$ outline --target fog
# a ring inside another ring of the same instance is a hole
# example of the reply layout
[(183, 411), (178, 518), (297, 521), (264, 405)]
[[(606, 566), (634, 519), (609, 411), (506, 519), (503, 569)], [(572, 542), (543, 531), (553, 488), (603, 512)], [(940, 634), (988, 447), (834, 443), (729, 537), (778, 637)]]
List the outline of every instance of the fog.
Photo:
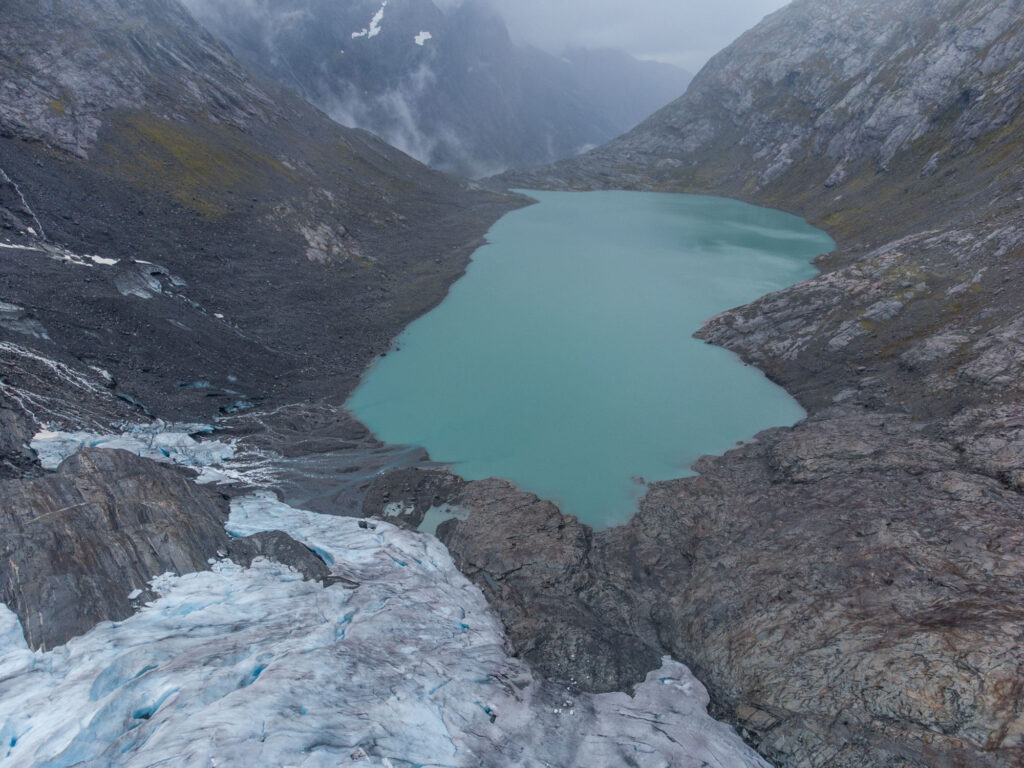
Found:
[(611, 48), (623, 50), (637, 57), (654, 59), (674, 64), (695, 73), (712, 56), (768, 14), (788, 4), (788, 0), (488, 0), (501, 13), (515, 38), (556, 54), (568, 47)]
[(187, 7), (251, 69), (288, 85), (343, 125), (368, 129), (420, 161), (457, 175), (476, 177), (570, 157), (618, 136), (683, 93), (689, 78), (713, 55), (786, 0), (445, 0), (182, 0)]

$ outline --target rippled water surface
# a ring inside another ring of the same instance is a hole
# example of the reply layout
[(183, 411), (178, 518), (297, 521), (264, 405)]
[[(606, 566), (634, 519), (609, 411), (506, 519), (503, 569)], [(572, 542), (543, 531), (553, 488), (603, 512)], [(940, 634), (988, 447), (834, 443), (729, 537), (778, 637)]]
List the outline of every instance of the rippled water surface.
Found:
[(792, 397), (731, 354), (690, 337), (708, 317), (815, 275), (810, 259), (835, 247), (830, 237), (794, 216), (721, 198), (629, 192), (529, 193), (539, 204), (511, 213), (498, 222), (445, 302), (404, 331), (395, 351), (375, 363), (348, 404), (352, 411), (387, 442), (423, 445), (435, 460), (454, 463), (456, 472), (468, 479), (505, 477), (598, 527), (626, 522), (647, 482), (682, 476), (699, 454), (720, 453), (764, 428), (795, 423), (804, 413)]

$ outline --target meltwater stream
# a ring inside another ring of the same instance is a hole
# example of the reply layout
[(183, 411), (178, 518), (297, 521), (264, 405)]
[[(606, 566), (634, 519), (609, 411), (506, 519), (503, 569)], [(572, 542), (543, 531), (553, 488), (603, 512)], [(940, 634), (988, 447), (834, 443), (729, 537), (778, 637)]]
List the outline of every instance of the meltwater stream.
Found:
[(398, 350), (377, 361), (350, 400), (348, 407), (386, 442), (424, 446), (436, 461), (451, 463), (464, 478), (504, 477), (597, 527), (624, 523), (632, 514), (645, 483), (682, 476), (701, 454), (718, 453), (768, 427), (793, 424), (804, 412), (788, 394), (729, 353), (691, 338), (705, 319), (816, 274), (809, 260), (834, 248), (833, 239), (793, 215), (719, 198), (634, 192), (530, 193), (540, 204), (507, 215), (493, 227), (463, 279), (456, 283), (444, 303), (409, 327), (397, 341)]

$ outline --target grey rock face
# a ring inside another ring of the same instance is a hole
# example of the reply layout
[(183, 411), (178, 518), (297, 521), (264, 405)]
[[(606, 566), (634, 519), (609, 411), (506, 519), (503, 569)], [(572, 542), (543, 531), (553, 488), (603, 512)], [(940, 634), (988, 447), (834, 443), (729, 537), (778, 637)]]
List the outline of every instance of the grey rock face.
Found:
[[(150, 103), (156, 109), (178, 110), (181, 115), (210, 108), (213, 120), (243, 129), (254, 119), (265, 120), (275, 110), (270, 99), (251, 84), (241, 68), (211, 38), (194, 34), (188, 14), (175, 0), (148, 0), (130, 5), (112, 0), (96, 0), (67, 7), (62, 3), (45, 0), (41, 2), (11, 2), (4, 9), (5, 39), (23, 41), (20, 45), (5, 44), (0, 52), (0, 70), (32, 72), (32, 77), (4, 77), (0, 101), (0, 121), (6, 129), (31, 140), (44, 141), (79, 156), (87, 157), (103, 124), (102, 112), (112, 109), (138, 109)], [(40, 34), (38, 19), (41, 14), (66, 22), (60, 26), (72, 34)], [(168, 76), (168, 70), (183, 68), (182, 76)], [(120, 52), (115, 58), (108, 55), (112, 47)], [(160, 104), (154, 103), (154, 93), (160, 93)]]
[(17, 478), (38, 474), (39, 470), (34, 453), (29, 446), (34, 433), (34, 426), (22, 411), (5, 407), (0, 409), (0, 478)]
[(148, 594), (148, 580), (169, 571), (181, 574), (207, 569), (209, 560), (226, 547), (228, 538), (224, 528), (228, 508), (222, 496), (190, 482), (185, 473), (118, 451), (85, 449), (63, 463), (55, 474), (28, 481), (4, 481), (0, 502), (0, 550), (0, 600), (19, 615), (29, 645), (34, 648), (53, 648), (102, 621), (124, 619), (133, 612), (130, 594), (140, 589), (139, 597)]
[(313, 552), (290, 536), (279, 530), (232, 539), (227, 543), (227, 556), (237, 564), (248, 568), (256, 558), (261, 557), (290, 565), (302, 574), (306, 580), (316, 580), (328, 585), (336, 582), (325, 562)]
[[(668, 650), (708, 682), (717, 715), (733, 720), (764, 755), (786, 766), (1006, 766), (1020, 763), (1024, 725), (1019, 709), (1022, 574), (1015, 564), (1024, 541), (1020, 495), (991, 478), (962, 468), (952, 445), (917, 434), (907, 418), (848, 407), (826, 411), (791, 430), (771, 430), (738, 451), (698, 462), (699, 477), (654, 485), (629, 526), (595, 534), (547, 504), (489, 482), (470, 484), (461, 502), (474, 511), (468, 521), (445, 524), (439, 533), (462, 567), (496, 604), (519, 653), (550, 675), (598, 690), (625, 689), (639, 681), (649, 659)], [(618, 640), (602, 647), (601, 634)]]
[[(456, 503), (472, 511), (468, 520), (441, 523), (437, 535), (453, 553), (456, 564), (488, 597), (501, 616), (514, 651), (546, 677), (589, 691), (602, 692), (627, 690), (643, 680), (649, 670), (659, 667), (661, 654), (655, 643), (645, 643), (637, 637), (637, 622), (627, 606), (631, 598), (625, 591), (601, 581), (601, 575), (591, 567), (592, 531), (572, 517), (563, 516), (553, 504), (517, 490), (506, 481), (490, 480), (468, 484)], [(601, 604), (601, 610), (594, 610), (589, 601)]]

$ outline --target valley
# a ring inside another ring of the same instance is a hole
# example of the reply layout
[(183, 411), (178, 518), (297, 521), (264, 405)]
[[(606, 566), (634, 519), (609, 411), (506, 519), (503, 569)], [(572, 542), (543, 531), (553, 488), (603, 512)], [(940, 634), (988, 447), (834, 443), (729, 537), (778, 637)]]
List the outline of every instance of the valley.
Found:
[[(617, 139), (571, 159), (470, 182), (432, 170), (368, 132), (335, 124), (273, 67), (255, 75), (176, 0), (12, 0), (0, 10), (0, 493), (0, 765), (242, 765), (694, 765), (859, 768), (1011, 767), (1023, 763), (1024, 354), (1020, 287), (1024, 282), (1024, 11), (1019, 0), (794, 0), (711, 59), (681, 96)], [(503, 479), (465, 479), (432, 462), (422, 447), (385, 444), (344, 408), (367, 368), (415, 321), (442, 304), (499, 218), (542, 213), (517, 191), (719, 195), (801, 217), (836, 240), (810, 271), (701, 315), (697, 337), (759, 369), (806, 411), (692, 467), (696, 475), (656, 478), (627, 523), (602, 529)], [(381, 42), (401, 8), (369, 3), (339, 28), (351, 44)], [(427, 25), (410, 16), (400, 35), (412, 56), (443, 38)], [(409, 531), (439, 509), (459, 510), (430, 536)]]

